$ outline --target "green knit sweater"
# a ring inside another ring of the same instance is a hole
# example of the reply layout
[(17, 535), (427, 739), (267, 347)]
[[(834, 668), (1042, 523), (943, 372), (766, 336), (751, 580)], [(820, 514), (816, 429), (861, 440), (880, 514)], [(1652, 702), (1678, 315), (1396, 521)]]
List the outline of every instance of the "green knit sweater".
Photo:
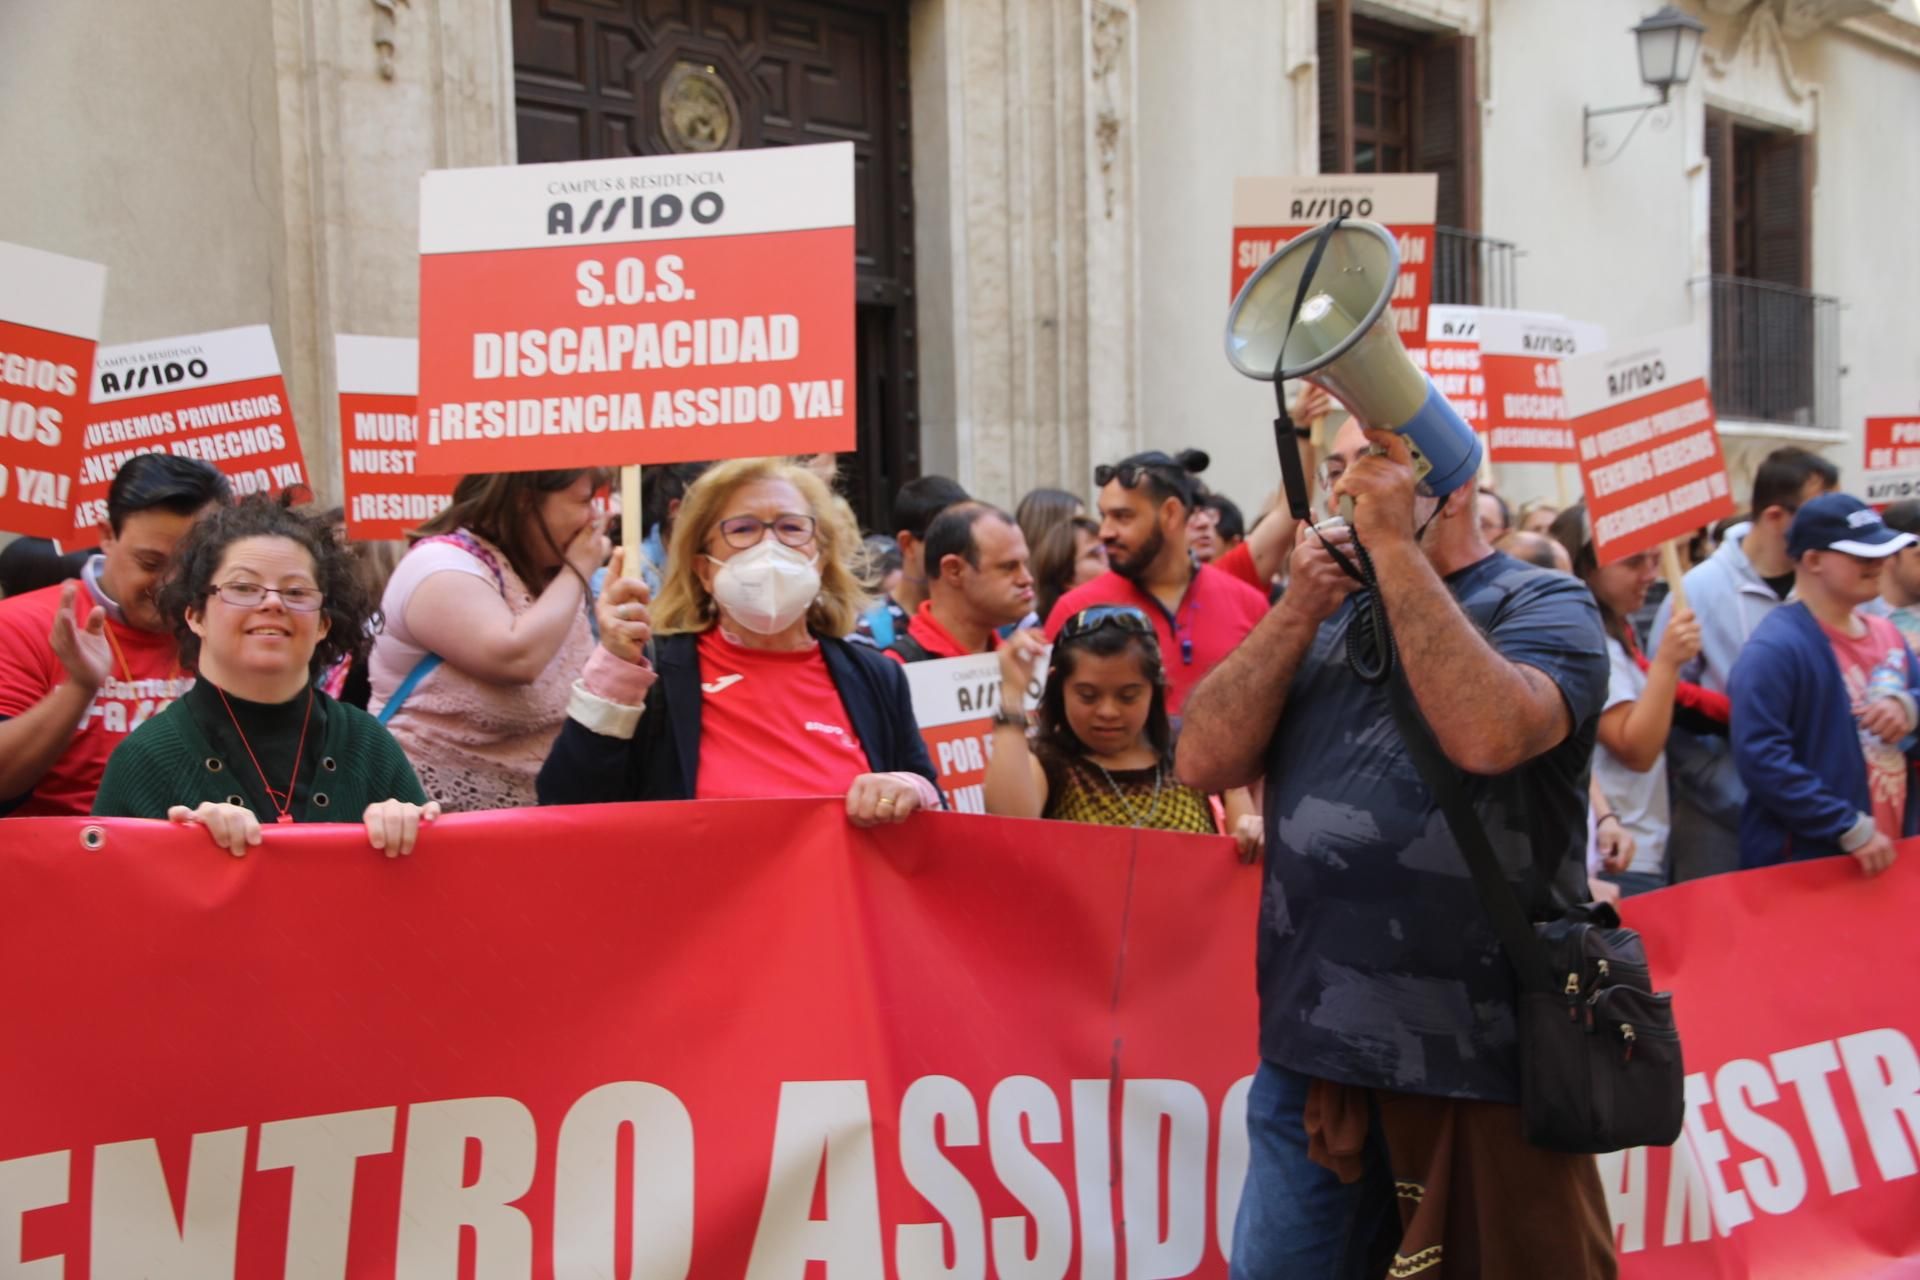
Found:
[[(195, 808), (203, 802), (245, 804), (231, 772), (236, 762), (223, 759), (202, 731), (184, 699), (172, 703), (133, 732), (110, 756), (92, 811), (97, 816), (163, 819), (173, 805)], [(316, 690), (315, 698), (325, 700), (324, 731), (318, 744), (309, 742), (307, 750), (319, 749), (310, 789), (291, 815), (296, 822), (359, 822), (368, 804), (390, 799), (425, 805), (427, 798), (404, 752), (382, 725), (366, 712), (335, 702)], [(243, 757), (240, 768), (252, 767)]]

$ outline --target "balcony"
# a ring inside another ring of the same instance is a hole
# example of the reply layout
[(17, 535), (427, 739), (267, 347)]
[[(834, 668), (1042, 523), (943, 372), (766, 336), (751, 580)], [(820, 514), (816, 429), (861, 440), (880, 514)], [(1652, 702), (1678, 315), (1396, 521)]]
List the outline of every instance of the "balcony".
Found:
[(1451, 227), (1437, 226), (1435, 230), (1432, 302), (1439, 305), (1471, 305), (1504, 308), (1514, 308), (1517, 292), (1515, 262), (1520, 253), (1514, 243)]
[(1711, 389), (1718, 418), (1797, 428), (1832, 431), (1840, 428), (1839, 399), (1840, 362), (1838, 340), (1839, 300), (1794, 287), (1715, 274), (1707, 278), (1710, 295), (1712, 335)]

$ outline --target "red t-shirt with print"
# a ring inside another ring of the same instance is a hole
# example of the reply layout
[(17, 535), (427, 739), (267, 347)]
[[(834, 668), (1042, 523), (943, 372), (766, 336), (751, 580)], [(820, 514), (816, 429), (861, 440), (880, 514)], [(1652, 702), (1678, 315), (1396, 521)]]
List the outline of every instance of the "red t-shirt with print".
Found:
[[(1902, 636), (1892, 621), (1858, 612), (1855, 616), (1866, 625), (1861, 636), (1850, 636), (1821, 623), (1835, 655), (1856, 716), (1869, 703), (1890, 693), (1904, 693), (1909, 689), (1908, 652)], [(1895, 840), (1901, 838), (1908, 783), (1907, 759), (1897, 743), (1888, 743), (1863, 728), (1858, 731), (1866, 766), (1876, 831)]]
[[(176, 642), (171, 634), (151, 633), (116, 623), (109, 618), (105, 626), (111, 645), (113, 671), (100, 688), (66, 750), (9, 816), (71, 816), (89, 814), (109, 755), (138, 726), (187, 690), (194, 680), (180, 668)], [(50, 637), (64, 583), (0, 601), (0, 717), (15, 717), (29, 710), (69, 677), (52, 649)], [(75, 583), (75, 621), (82, 628), (96, 606), (85, 583)], [(1, 804), (17, 797), (0, 797)]]
[(802, 651), (753, 650), (732, 642), (715, 626), (697, 641), (702, 683), (701, 740), (695, 795), (700, 800), (844, 795), (858, 776), (872, 770), (818, 644)]

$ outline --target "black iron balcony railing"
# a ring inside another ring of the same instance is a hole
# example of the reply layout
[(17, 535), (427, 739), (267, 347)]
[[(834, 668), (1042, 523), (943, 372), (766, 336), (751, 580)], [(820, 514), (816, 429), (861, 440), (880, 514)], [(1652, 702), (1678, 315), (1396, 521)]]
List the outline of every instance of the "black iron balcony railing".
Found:
[(1840, 359), (1838, 338), (1839, 300), (1798, 288), (1715, 274), (1706, 278), (1710, 290), (1712, 333), (1711, 386), (1717, 417), (1813, 428), (1838, 428)]
[(1519, 253), (1514, 243), (1447, 226), (1437, 226), (1435, 234), (1432, 300), (1435, 304), (1470, 305), (1505, 308), (1514, 308), (1517, 291), (1515, 263)]

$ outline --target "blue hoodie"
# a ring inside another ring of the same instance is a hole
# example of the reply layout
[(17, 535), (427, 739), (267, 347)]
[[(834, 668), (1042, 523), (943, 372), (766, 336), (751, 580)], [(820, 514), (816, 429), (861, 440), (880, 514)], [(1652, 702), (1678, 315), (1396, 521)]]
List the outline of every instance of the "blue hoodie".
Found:
[[(1843, 853), (1840, 840), (1873, 810), (1865, 762), (1850, 696), (1828, 637), (1804, 603), (1783, 604), (1758, 623), (1730, 674), (1732, 752), (1748, 794), (1740, 819), (1741, 866), (1752, 867)], [(1920, 791), (1910, 777), (1901, 836), (1920, 834)], [(1907, 655), (1908, 696), (1920, 696), (1920, 673), (1910, 650)], [(1916, 741), (1911, 735), (1903, 745), (1910, 760), (1916, 755)]]

